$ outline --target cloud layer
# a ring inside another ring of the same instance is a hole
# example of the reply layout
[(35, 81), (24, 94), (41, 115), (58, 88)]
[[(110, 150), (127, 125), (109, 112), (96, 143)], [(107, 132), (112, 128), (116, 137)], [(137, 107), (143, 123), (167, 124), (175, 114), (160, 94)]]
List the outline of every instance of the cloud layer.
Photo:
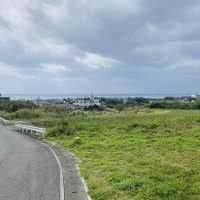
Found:
[(98, 0), (60, 0), (56, 1), (50, 0), (39, 1), (21, 0), (8, 0), (1, 3), (0, 12), (0, 91), (4, 92), (42, 93), (88, 93), (92, 92), (101, 93), (169, 93), (173, 92), (184, 93), (195, 93), (200, 91), (200, 87), (197, 83), (200, 79), (200, 59), (199, 55), (200, 49), (200, 25), (199, 21), (200, 13), (200, 2), (196, 0), (175, 0), (171, 2), (156, 0)]

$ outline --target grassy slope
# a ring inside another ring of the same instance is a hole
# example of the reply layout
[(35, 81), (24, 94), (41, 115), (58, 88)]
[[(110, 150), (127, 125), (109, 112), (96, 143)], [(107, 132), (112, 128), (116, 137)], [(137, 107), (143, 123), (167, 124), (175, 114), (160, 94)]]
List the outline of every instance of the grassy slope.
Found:
[(90, 194), (94, 200), (192, 200), (196, 200), (200, 199), (200, 121), (200, 111), (194, 111), (138, 110), (118, 113), (110, 112), (103, 114), (81, 112), (64, 114), (39, 110), (26, 111), (22, 110), (18, 112), (9, 114), (5, 113), (0, 114), (9, 119), (25, 119), (34, 124), (40, 126), (54, 126), (56, 122), (65, 115), (71, 118), (71, 123), (75, 131), (75, 135), (70, 137), (62, 138), (51, 138), (77, 154), (82, 159), (81, 168), (82, 174), (86, 179), (89, 186)]
[(76, 153), (80, 157), (82, 161), (80, 165), (82, 174), (86, 179), (89, 186), (90, 194), (94, 200), (189, 200), (195, 200), (200, 199), (200, 111), (147, 111), (143, 112), (131, 112), (111, 115), (107, 114), (101, 115), (91, 115), (87, 117), (78, 118), (74, 118), (73, 125), (76, 131), (76, 135), (81, 139), (70, 137), (64, 139), (54, 138), (54, 140)]

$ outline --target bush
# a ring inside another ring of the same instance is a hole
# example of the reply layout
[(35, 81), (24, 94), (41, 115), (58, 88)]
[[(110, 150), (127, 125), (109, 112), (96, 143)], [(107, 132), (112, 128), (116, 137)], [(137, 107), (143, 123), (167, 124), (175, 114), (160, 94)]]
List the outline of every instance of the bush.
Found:
[(144, 105), (149, 103), (149, 99), (141, 97), (136, 97), (134, 98), (128, 98), (127, 101), (127, 105), (138, 106)]
[(152, 102), (151, 104), (150, 102), (149, 108), (154, 109), (159, 109), (157, 108), (162, 109), (166, 108), (166, 107), (165, 103), (161, 102)]
[(193, 108), (196, 109), (200, 109), (200, 101), (198, 101), (194, 103)]
[(200, 108), (200, 104), (198, 102), (182, 101), (174, 100), (166, 101), (168, 100), (164, 100), (160, 101), (154, 101), (149, 104), (149, 108), (154, 109), (188, 109), (186, 110), (193, 109), (198, 109)]
[(59, 121), (57, 125), (56, 126), (56, 127), (48, 129), (46, 133), (46, 136), (49, 137), (65, 136), (69, 136), (73, 134), (73, 132), (74, 132), (72, 127), (70, 125), (66, 119)]
[(38, 110), (26, 109), (22, 109), (20, 110), (19, 110), (9, 115), (8, 116), (9, 119), (31, 119), (38, 118), (44, 115), (43, 114), (42, 112)]
[(0, 102), (0, 110), (2, 111), (11, 112), (9, 113), (15, 112), (21, 109), (34, 109), (38, 107), (31, 101), (27, 101), (19, 100), (18, 101), (2, 102)]

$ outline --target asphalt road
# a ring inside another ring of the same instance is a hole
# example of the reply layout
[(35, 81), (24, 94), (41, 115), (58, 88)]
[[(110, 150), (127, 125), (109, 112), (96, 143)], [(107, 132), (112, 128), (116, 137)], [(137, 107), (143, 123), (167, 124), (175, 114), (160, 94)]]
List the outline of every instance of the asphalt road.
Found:
[(47, 147), (43, 146), (41, 143), (34, 140), (26, 136), (21, 135), (13, 131), (9, 128), (0, 125), (0, 200), (59, 200), (59, 171), (57, 163), (54, 157)]

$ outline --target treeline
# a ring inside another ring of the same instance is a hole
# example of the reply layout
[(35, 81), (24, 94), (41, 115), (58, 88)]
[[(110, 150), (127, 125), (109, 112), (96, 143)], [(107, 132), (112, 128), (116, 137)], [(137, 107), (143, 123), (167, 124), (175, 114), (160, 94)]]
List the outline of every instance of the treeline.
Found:
[(125, 98), (127, 99), (121, 98), (101, 98), (100, 100), (101, 102), (105, 107), (112, 108), (119, 110), (122, 110), (126, 108), (127, 107), (139, 106), (143, 106), (149, 104), (150, 102), (150, 100), (146, 98), (141, 97), (138, 97), (134, 98)]
[(200, 101), (180, 101), (174, 100), (176, 101), (172, 100), (171, 101), (165, 100), (161, 100), (163, 101), (152, 101), (148, 106), (149, 108), (154, 109), (180, 109), (195, 110), (200, 109)]
[(149, 98), (137, 97), (135, 98), (129, 98), (125, 99), (121, 98), (101, 98), (101, 101), (105, 107), (112, 108), (119, 110), (122, 110), (128, 107), (143, 107), (153, 109), (200, 109), (200, 101), (195, 99), (191, 97), (166, 97), (163, 99), (155, 99)]

